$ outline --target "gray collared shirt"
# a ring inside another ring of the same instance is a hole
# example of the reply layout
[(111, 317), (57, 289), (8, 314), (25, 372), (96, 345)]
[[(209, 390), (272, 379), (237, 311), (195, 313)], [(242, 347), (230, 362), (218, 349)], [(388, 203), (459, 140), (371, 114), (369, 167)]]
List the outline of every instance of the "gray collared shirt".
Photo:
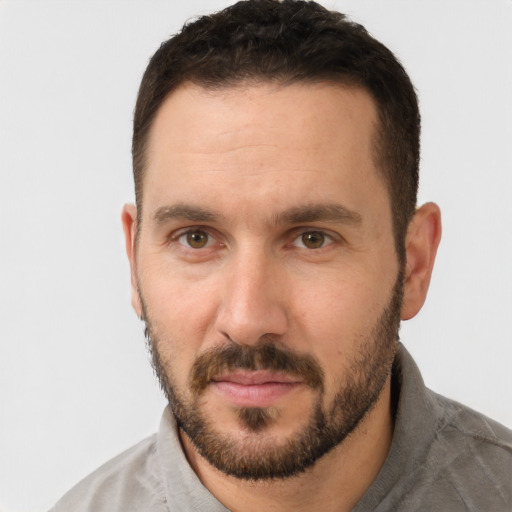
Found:
[[(436, 394), (425, 387), (419, 371), (410, 355), (401, 344), (394, 368), (395, 383), (399, 391), (395, 428), (391, 449), (377, 478), (353, 510), (357, 512), (377, 511), (382, 512), (447, 511), (512, 512), (512, 431), (465, 406)], [(161, 421), (159, 432), (103, 465), (67, 493), (53, 508), (52, 512), (139, 512), (143, 511), (166, 512), (184, 511), (221, 512), (228, 511), (202, 484), (188, 463), (182, 449), (175, 420), (167, 407)]]

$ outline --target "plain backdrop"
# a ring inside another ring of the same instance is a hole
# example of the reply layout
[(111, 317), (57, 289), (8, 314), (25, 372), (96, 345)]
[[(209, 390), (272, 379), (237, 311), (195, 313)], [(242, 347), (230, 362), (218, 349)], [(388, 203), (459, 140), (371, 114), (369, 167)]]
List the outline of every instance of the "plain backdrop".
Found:
[[(147, 360), (141, 324), (130, 308), (129, 273), (124, 251), (120, 219), (122, 203), (133, 200), (130, 153), (132, 113), (140, 78), (150, 56), (187, 18), (228, 5), (221, 0), (153, 1), (44, 1), (0, 0), (0, 509), (4, 512), (37, 512), (47, 509), (71, 486), (102, 463), (157, 429), (164, 402)], [(417, 360), (427, 385), (512, 427), (512, 3), (508, 1), (324, 1), (326, 6), (346, 12), (392, 49), (404, 64), (417, 88), (423, 115), (421, 201), (435, 200), (443, 210), (444, 233), (427, 303), (419, 316), (403, 326), (400, 337)]]

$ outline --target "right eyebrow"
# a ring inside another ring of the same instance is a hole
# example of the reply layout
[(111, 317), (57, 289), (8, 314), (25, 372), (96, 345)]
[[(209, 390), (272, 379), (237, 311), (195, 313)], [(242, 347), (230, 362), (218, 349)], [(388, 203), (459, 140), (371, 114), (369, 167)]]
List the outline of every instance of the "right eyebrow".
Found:
[(209, 210), (195, 206), (183, 204), (178, 204), (170, 206), (164, 206), (157, 209), (153, 216), (153, 219), (157, 225), (161, 225), (170, 220), (185, 220), (195, 222), (213, 222), (218, 220), (220, 216)]

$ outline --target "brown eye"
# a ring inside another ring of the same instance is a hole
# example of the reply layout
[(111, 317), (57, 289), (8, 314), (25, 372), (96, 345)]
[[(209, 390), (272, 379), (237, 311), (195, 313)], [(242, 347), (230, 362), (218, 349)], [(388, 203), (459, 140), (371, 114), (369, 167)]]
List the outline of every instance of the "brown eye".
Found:
[(210, 240), (209, 235), (205, 232), (201, 230), (196, 230), (194, 231), (190, 231), (181, 236), (180, 239), (182, 239), (182, 243), (194, 249), (199, 249), (203, 248), (207, 246)]
[(322, 232), (316, 231), (312, 231), (310, 232), (306, 232), (301, 235), (301, 240), (304, 247), (311, 249), (316, 249), (320, 248), (324, 245), (326, 236)]

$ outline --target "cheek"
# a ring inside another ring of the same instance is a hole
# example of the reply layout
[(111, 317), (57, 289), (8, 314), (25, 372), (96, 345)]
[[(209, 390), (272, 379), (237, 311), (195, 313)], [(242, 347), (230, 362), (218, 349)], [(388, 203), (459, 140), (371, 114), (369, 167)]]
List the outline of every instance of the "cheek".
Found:
[(142, 294), (148, 310), (148, 314), (154, 337), (158, 344), (158, 350), (162, 359), (176, 371), (187, 374), (197, 356), (204, 348), (205, 340), (215, 314), (215, 299), (204, 284), (198, 283), (190, 283), (179, 278), (177, 273), (154, 272), (151, 277), (147, 276), (140, 283)]
[(327, 374), (348, 366), (350, 361), (358, 353), (360, 346), (369, 340), (373, 329), (388, 301), (388, 284), (368, 277), (354, 276), (350, 278), (332, 279), (324, 283), (320, 292), (310, 293), (303, 289), (297, 289), (296, 294), (297, 313), (296, 318), (296, 328), (307, 344), (303, 350), (312, 352), (319, 360)]

